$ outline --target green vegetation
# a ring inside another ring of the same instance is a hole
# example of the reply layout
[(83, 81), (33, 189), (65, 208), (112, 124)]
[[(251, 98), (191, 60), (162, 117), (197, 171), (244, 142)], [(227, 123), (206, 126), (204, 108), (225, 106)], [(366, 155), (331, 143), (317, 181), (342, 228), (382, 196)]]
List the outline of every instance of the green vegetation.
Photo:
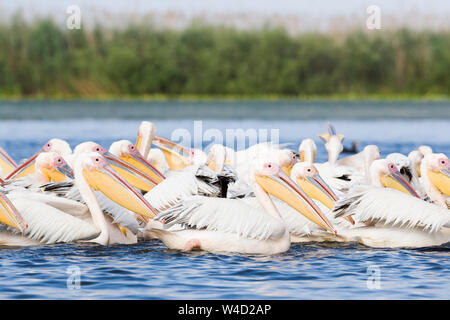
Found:
[(0, 96), (8, 98), (38, 97), (45, 98), (180, 97), (319, 97), (450, 96), (450, 32), (415, 32), (403, 29), (395, 31), (351, 32), (343, 36), (314, 33), (292, 36), (282, 29), (266, 29), (258, 31), (242, 31), (231, 28), (194, 25), (182, 31), (161, 30), (148, 25), (131, 25), (124, 29), (109, 30), (100, 26), (92, 30), (68, 30), (50, 20), (42, 20), (32, 23), (27, 23), (17, 16), (10, 24), (0, 26)]

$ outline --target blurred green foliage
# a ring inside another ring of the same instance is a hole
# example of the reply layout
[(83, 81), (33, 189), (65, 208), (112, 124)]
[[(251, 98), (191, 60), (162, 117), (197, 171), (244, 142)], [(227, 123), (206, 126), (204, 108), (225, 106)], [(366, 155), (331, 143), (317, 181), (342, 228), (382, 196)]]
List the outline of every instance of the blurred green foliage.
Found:
[(252, 96), (265, 95), (295, 96), (347, 94), (364, 95), (402, 95), (450, 95), (450, 32), (415, 32), (407, 30), (362, 32), (354, 31), (344, 35), (309, 33), (292, 36), (282, 29), (269, 29), (245, 31), (222, 27), (214, 27), (194, 24), (189, 28), (179, 31), (156, 29), (149, 24), (131, 25), (125, 28), (111, 30), (99, 26), (91, 30), (69, 30), (56, 24), (51, 20), (44, 20), (28, 23), (17, 15), (10, 23), (0, 25), (0, 95), (4, 97), (12, 96), (25, 97), (29, 96), (86, 98), (108, 96), (135, 96), (161, 94), (169, 96), (190, 95)]

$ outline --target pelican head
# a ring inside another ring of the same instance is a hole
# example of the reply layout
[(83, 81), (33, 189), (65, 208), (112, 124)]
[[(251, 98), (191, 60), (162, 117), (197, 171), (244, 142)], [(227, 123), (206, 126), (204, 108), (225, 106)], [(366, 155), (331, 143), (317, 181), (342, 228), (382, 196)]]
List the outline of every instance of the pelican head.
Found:
[(70, 146), (66, 141), (57, 138), (53, 138), (46, 143), (37, 153), (30, 158), (24, 162), (8, 175), (5, 179), (8, 180), (14, 178), (18, 178), (26, 176), (35, 172), (35, 167), (32, 165), (35, 163), (36, 159), (41, 152), (54, 152), (64, 157), (69, 155), (73, 152)]
[(424, 156), (420, 151), (416, 150), (412, 151), (408, 154), (408, 157), (411, 162), (411, 164), (415, 171), (417, 176), (420, 177), (421, 177), (420, 166)]
[(58, 182), (64, 181), (66, 178), (66, 176), (73, 179), (73, 174), (72, 169), (68, 166), (66, 162), (62, 156), (54, 152), (42, 152), (37, 156), (35, 163), (35, 167), (37, 176), (40, 183), (47, 183), (51, 181)]
[(156, 127), (152, 122), (146, 121), (142, 121), (140, 125), (138, 130), (137, 139), (135, 145), (136, 147), (143, 156), (147, 159), (149, 152), (151, 148), (152, 142), (156, 134)]
[(156, 181), (146, 173), (141, 170), (133, 165), (127, 162), (121, 158), (113, 154), (100, 145), (91, 141), (80, 143), (74, 150), (74, 154), (76, 158), (79, 154), (95, 152), (98, 153), (104, 157), (116, 171), (132, 185), (137, 188), (142, 190), (147, 191), (151, 190), (158, 182)]
[(212, 170), (217, 173), (221, 173), (226, 162), (226, 157), (227, 153), (225, 148), (223, 145), (217, 144), (213, 144), (215, 145), (212, 145), (208, 153), (207, 166)]
[(370, 168), (370, 180), (372, 184), (376, 186), (395, 189), (405, 193), (410, 194), (415, 197), (420, 198), (415, 191), (411, 186), (401, 175), (397, 167), (391, 162), (385, 159), (380, 159), (373, 162)]
[(335, 129), (332, 125), (328, 123), (327, 128), (328, 126), (328, 133), (326, 134), (321, 134), (317, 135), (324, 141), (325, 147), (328, 153), (328, 162), (333, 165), (336, 164), (337, 158), (338, 160), (339, 155), (343, 150), (343, 146), (342, 142), (345, 136), (341, 134), (337, 134)]
[(157, 183), (162, 182), (165, 178), (159, 171), (144, 158), (138, 150), (137, 147), (127, 140), (119, 140), (110, 145), (109, 152), (118, 157), (129, 164), (143, 172), (149, 176)]
[(338, 199), (334, 192), (332, 190), (321, 177), (318, 171), (314, 165), (310, 163), (303, 162), (299, 162), (293, 166), (291, 174), (291, 179), (294, 181), (312, 198), (319, 201), (330, 209), (332, 209), (335, 203)]
[(293, 165), (298, 162), (298, 158), (296, 153), (290, 150), (286, 149), (280, 149), (278, 152), (279, 162), (284, 172), (289, 176), (290, 176)]
[(326, 230), (336, 233), (335, 229), (311, 198), (285, 174), (280, 165), (274, 162), (267, 162), (257, 161), (253, 171), (255, 179), (255, 183), (261, 188), (264, 193), (269, 194), (285, 202), (308, 219)]
[(303, 162), (314, 163), (315, 161), (316, 154), (317, 150), (317, 147), (315, 143), (312, 139), (308, 138), (307, 139), (303, 139), (299, 147), (299, 153), (300, 161)]
[(405, 179), (409, 182), (412, 180), (412, 175), (413, 173), (410, 159), (406, 156), (402, 154), (398, 153), (390, 153), (386, 158), (386, 159), (394, 164)]
[(432, 148), (430, 146), (424, 145), (422, 145), (418, 147), (418, 151), (424, 156), (429, 155), (427, 154), (432, 154), (433, 152)]
[(446, 196), (450, 196), (450, 161), (446, 155), (442, 153), (437, 154), (429, 154), (425, 156), (422, 162), (421, 167), (421, 171), (424, 177), (426, 176), (434, 187)]
[(139, 192), (135, 189), (110, 166), (106, 158), (96, 152), (91, 152), (87, 153), (80, 153), (75, 158), (74, 170), (75, 180), (80, 189), (83, 188), (83, 182), (86, 182), (90, 188), (100, 191), (106, 196), (121, 206), (140, 215), (148, 218), (152, 218), (156, 215), (156, 211), (143, 197)]
[(370, 163), (370, 164), (374, 161), (381, 158), (380, 153), (378, 146), (374, 145), (368, 145), (364, 147), (363, 151), (362, 151), (365, 162)]
[(193, 148), (191, 148), (189, 152), (189, 164), (205, 164), (208, 160), (208, 156), (206, 153), (199, 149)]

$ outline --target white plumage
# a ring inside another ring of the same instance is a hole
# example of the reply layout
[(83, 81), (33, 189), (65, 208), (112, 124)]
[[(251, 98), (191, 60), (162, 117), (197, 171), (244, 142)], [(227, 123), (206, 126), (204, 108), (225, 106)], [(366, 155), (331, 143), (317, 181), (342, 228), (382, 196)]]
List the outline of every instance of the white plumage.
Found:
[(377, 224), (379, 226), (383, 225), (397, 228), (408, 229), (421, 229), (431, 233), (436, 232), (450, 221), (450, 211), (403, 193), (396, 190), (373, 187), (368, 187), (363, 190), (346, 198), (339, 200), (336, 204), (333, 210), (337, 217), (351, 215), (358, 221), (365, 221)]
[(158, 214), (155, 220), (160, 221), (164, 221), (165, 226), (170, 227), (176, 224), (186, 225), (190, 228), (201, 229), (205, 229), (209, 231), (219, 231), (236, 234), (241, 237), (250, 239), (265, 240), (272, 238), (278, 238), (284, 235), (286, 229), (283, 222), (272, 217), (261, 210), (248, 205), (244, 201), (240, 200), (220, 198), (211, 198), (196, 196), (186, 200), (171, 208)]
[[(158, 184), (154, 188), (144, 195), (144, 198), (156, 209), (160, 211), (171, 207), (184, 199), (188, 198), (195, 195), (216, 196), (220, 195), (220, 188), (216, 185), (211, 184), (218, 182), (216, 174), (208, 168), (204, 166), (193, 165), (185, 168), (184, 170), (178, 171), (173, 171), (167, 176), (165, 180)], [(203, 177), (209, 180), (212, 183), (207, 183), (198, 177)]]
[(47, 244), (62, 242), (69, 242), (94, 239), (100, 234), (100, 230), (94, 226), (84, 221), (43, 203), (27, 199), (19, 198), (12, 198), (11, 201), (20, 213), (29, 226), (24, 229), (24, 236), (38, 241)]

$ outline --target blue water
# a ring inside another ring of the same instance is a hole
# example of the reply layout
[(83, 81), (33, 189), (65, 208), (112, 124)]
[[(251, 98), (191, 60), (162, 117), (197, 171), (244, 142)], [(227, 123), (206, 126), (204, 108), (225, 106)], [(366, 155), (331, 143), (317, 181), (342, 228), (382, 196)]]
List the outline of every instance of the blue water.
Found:
[[(419, 298), (450, 299), (450, 245), (419, 249), (373, 249), (358, 245), (317, 244), (293, 245), (288, 252), (273, 256), (222, 255), (198, 252), (184, 253), (168, 250), (160, 241), (147, 241), (132, 245), (103, 246), (63, 244), (23, 248), (0, 248), (0, 299), (259, 299), (415, 299)], [(95, 106), (84, 102), (78, 110), (69, 104), (58, 109), (54, 104), (49, 118), (38, 115), (29, 110), (45, 110), (41, 103), (22, 104), (0, 103), (0, 115), (9, 115), (0, 119), (0, 146), (4, 148), (17, 160), (28, 157), (51, 137), (65, 138), (74, 146), (81, 141), (94, 140), (108, 147), (115, 139), (134, 139), (141, 118), (155, 121), (159, 135), (169, 137), (178, 129), (186, 129), (192, 133), (191, 145), (208, 147), (210, 141), (202, 140), (202, 135), (213, 127), (224, 133), (226, 129), (278, 129), (280, 143), (292, 143), (291, 148), (296, 149), (301, 139), (313, 136), (318, 146), (318, 160), (326, 160), (326, 153), (316, 134), (324, 131), (327, 120), (332, 121), (338, 131), (346, 136), (344, 142), (348, 147), (354, 139), (360, 142), (359, 149), (370, 143), (378, 144), (383, 155), (394, 151), (406, 153), (424, 143), (429, 144), (435, 151), (450, 154), (450, 122), (449, 105), (432, 106), (429, 110), (440, 111), (439, 118), (409, 116), (404, 106), (380, 105), (379, 109), (393, 112), (378, 112), (374, 119), (354, 115), (366, 113), (351, 104), (337, 103), (340, 116), (332, 117), (329, 104), (312, 117), (286, 119), (280, 116), (273, 120), (267, 115), (253, 119), (236, 116), (223, 120), (211, 118), (204, 121), (194, 135), (194, 120), (203, 119), (199, 111), (192, 111), (191, 117), (182, 117), (172, 109), (173, 120), (156, 111), (146, 112), (146, 105), (136, 109), (142, 117), (115, 117), (108, 113), (89, 113)], [(370, 268), (375, 268), (379, 275), (379, 289), (372, 287)], [(79, 290), (76, 285), (71, 270), (79, 270)], [(412, 107), (410, 114), (418, 115), (425, 106)], [(406, 114), (402, 119), (399, 110)], [(209, 109), (218, 108), (213, 103)], [(210, 114), (220, 113), (214, 109)]]

